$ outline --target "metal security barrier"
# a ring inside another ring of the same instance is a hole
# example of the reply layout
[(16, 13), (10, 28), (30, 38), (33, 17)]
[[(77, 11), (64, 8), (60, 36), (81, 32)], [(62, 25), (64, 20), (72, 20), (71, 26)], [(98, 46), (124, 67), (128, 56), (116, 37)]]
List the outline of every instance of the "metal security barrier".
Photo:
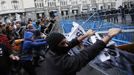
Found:
[[(102, 17), (99, 13), (95, 12), (91, 14), (87, 14), (83, 15), (81, 14), (78, 16), (74, 16), (61, 18), (63, 19), (60, 21), (60, 25), (65, 33), (71, 32), (71, 28), (74, 26), (72, 24), (74, 20), (76, 22), (83, 27), (86, 32), (88, 29), (92, 29), (96, 31), (99, 35), (100, 34), (104, 35), (108, 33), (108, 29), (113, 28), (120, 28), (122, 29), (122, 33), (120, 33), (120, 34), (116, 36), (112, 39), (116, 44), (118, 46), (125, 44), (132, 44), (134, 41), (134, 26), (130, 26), (126, 24), (117, 24), (113, 22), (111, 22), (105, 21), (104, 16), (105, 18), (109, 16), (110, 15), (103, 16)], [(108, 62), (107, 64), (109, 65), (102, 66), (105, 64), (101, 64), (101, 62), (98, 63), (101, 65), (95, 64), (95, 61), (94, 60), (90, 62), (89, 65), (85, 66), (88, 67), (82, 72), (80, 72), (80, 75), (84, 73), (86, 75), (90, 74), (95, 75), (128, 75), (128, 73), (126, 71), (122, 70), (121, 69), (111, 65)], [(110, 68), (108, 68), (104, 70), (103, 68), (105, 67), (109, 67), (109, 66), (113, 66)], [(93, 69), (89, 69), (89, 67), (91, 68)], [(96, 73), (99, 72), (99, 74)], [(114, 51), (116, 51), (115, 49)], [(115, 62), (114, 64), (116, 64)]]
[[(81, 14), (77, 16), (76, 15), (69, 18), (63, 18), (60, 22), (60, 24), (63, 29), (64, 32), (64, 30), (69, 32), (70, 30), (71, 32), (72, 22), (74, 21), (76, 22), (83, 27), (86, 32), (88, 29), (92, 29), (101, 34), (108, 30), (108, 29), (113, 28), (120, 28), (126, 32), (124, 32), (114, 37), (113, 40), (114, 41), (118, 44), (116, 45), (128, 44), (134, 42), (134, 39), (131, 37), (134, 37), (134, 26), (130, 26), (126, 24), (116, 24), (113, 22), (107, 22), (103, 19), (105, 18), (102, 18), (102, 14), (101, 16), (98, 12), (93, 12), (95, 13), (84, 14), (86, 15)], [(106, 15), (103, 15), (103, 17), (105, 16), (109, 16), (110, 14)], [(118, 15), (120, 15), (119, 13)]]
[[(117, 36), (115, 36), (112, 40), (116, 42), (118, 46), (119, 45), (125, 44), (129, 44), (133, 43), (134, 39), (133, 37), (134, 35), (134, 27), (132, 30), (131, 28), (125, 29), (125, 27), (122, 31), (122, 33)], [(101, 34), (105, 34), (109, 31), (99, 31), (96, 33)]]

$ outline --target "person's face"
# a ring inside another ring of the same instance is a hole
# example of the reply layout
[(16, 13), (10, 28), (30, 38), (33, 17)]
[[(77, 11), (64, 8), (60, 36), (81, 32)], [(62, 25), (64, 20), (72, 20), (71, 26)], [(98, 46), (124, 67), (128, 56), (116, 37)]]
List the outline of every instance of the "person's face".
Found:
[(33, 29), (33, 28), (32, 24), (29, 24), (28, 27), (28, 29)]
[(60, 54), (64, 54), (68, 53), (69, 49), (70, 51), (69, 47), (69, 43), (66, 39), (66, 38), (62, 40), (57, 46), (57, 47), (54, 48), (58, 51), (56, 52)]
[(62, 40), (58, 45), (60, 47), (68, 47), (68, 42), (66, 38)]
[(32, 24), (32, 21), (29, 21), (29, 24)]
[(9, 30), (12, 31), (13, 29), (13, 27), (11, 26), (9, 26)]
[(16, 24), (16, 27), (19, 28), (22, 26), (20, 24)]

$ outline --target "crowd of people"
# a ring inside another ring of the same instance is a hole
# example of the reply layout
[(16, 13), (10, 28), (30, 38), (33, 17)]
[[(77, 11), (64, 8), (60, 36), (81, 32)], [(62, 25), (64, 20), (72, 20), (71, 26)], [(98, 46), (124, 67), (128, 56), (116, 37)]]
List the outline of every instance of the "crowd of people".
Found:
[[(21, 73), (20, 71), (22, 67), (29, 75), (37, 75), (35, 70), (38, 65), (39, 67), (39, 63), (40, 57), (44, 58), (46, 62), (45, 64), (46, 66), (45, 67), (46, 75), (73, 75), (83, 67), (97, 55), (106, 45), (111, 38), (118, 34), (121, 30), (119, 29), (110, 29), (108, 35), (103, 38), (103, 39), (98, 41), (94, 44), (92, 46), (88, 47), (81, 51), (78, 55), (74, 56), (72, 56), (68, 55), (68, 51), (75, 46), (79, 44), (80, 44), (80, 42), (87, 37), (92, 36), (95, 32), (91, 30), (87, 31), (86, 35), (85, 33), (84, 35), (72, 40), (73, 41), (68, 42), (63, 34), (55, 32), (49, 34), (50, 30), (48, 31), (47, 31), (49, 27), (52, 23), (53, 26), (54, 21), (49, 20), (42, 18), (40, 21), (34, 22), (31, 20), (29, 20), (26, 26), (26, 27), (21, 26), (21, 23), (19, 22), (14, 23), (16, 24), (12, 24), (0, 25), (0, 61), (1, 59), (0, 66), (0, 75), (21, 75)], [(41, 54), (43, 49), (44, 51), (45, 49), (49, 49), (47, 53), (45, 54)], [(49, 48), (46, 47), (50, 46), (49, 47)]]
[(8, 23), (2, 24), (4, 23), (0, 23), (0, 62), (0, 75), (20, 75), (21, 72), (20, 72), (22, 68), (30, 75), (36, 75), (35, 68), (35, 67), (39, 66), (39, 62), (44, 60), (45, 57), (43, 53), (45, 50), (47, 46), (46, 40), (45, 39), (47, 35), (48, 35), (51, 30), (51, 29), (53, 26), (55, 21), (43, 17), (35, 21), (29, 19), (27, 23), (24, 24), (26, 25), (22, 25), (21, 21), (19, 21)]
[[(79, 19), (79, 16), (81, 16), (81, 17), (86, 19), (90, 17), (88, 16), (92, 16), (93, 17), (94, 18), (93, 21), (99, 18), (100, 20), (104, 20), (108, 22), (119, 23), (123, 23), (123, 24), (127, 23), (127, 21), (129, 21), (133, 24), (134, 22), (134, 4), (130, 4), (132, 5), (129, 7), (127, 5), (121, 6), (117, 9), (115, 8), (103, 9), (99, 10), (91, 11), (91, 14), (90, 12), (86, 14), (83, 14), (83, 13), (79, 15), (77, 15), (76, 14), (75, 19)], [(130, 16), (130, 19), (128, 20), (129, 19), (125, 17), (127, 17)], [(95, 14), (93, 13), (97, 13), (93, 16), (91, 15)]]
[[(121, 29), (114, 28), (110, 29), (109, 30), (108, 34), (101, 39), (103, 40), (97, 40), (97, 42), (92, 45), (81, 50), (79, 54), (75, 55), (72, 56), (68, 54), (69, 50), (77, 45), (78, 45), (87, 37), (94, 35), (95, 31), (91, 30), (88, 30), (85, 34), (78, 37), (77, 37), (71, 41), (68, 41), (63, 34), (56, 32), (54, 32), (50, 33), (51, 30), (55, 22), (55, 20), (53, 19), (49, 19), (42, 17), (36, 21), (34, 21), (31, 19), (27, 20), (29, 21), (23, 25), (22, 24), (20, 21), (13, 22), (4, 24), (0, 23), (0, 69), (0, 75), (21, 75), (21, 72), (20, 72), (22, 68), (30, 75), (37, 75), (36, 71), (35, 70), (38, 65), (39, 67), (39, 62), (41, 61), (41, 57), (43, 62), (45, 58), (45, 70), (44, 70), (46, 74), (43, 75), (76, 75), (76, 71), (77, 72), (99, 54), (99, 52), (103, 50), (106, 46), (106, 45), (112, 38), (113, 37), (121, 32)], [(46, 49), (48, 49), (47, 53), (45, 53)]]
[(131, 19), (131, 23), (134, 23), (134, 4), (131, 4), (131, 7), (127, 7), (127, 5), (121, 6), (117, 9), (113, 8), (112, 8), (108, 10), (103, 10), (105, 11), (101, 10), (99, 12), (99, 16), (100, 14), (102, 19), (106, 19), (108, 22), (112, 22), (117, 23), (119, 22), (119, 18), (117, 17), (121, 16), (121, 19), (122, 23), (126, 23), (127, 19), (127, 17), (126, 19), (127, 15), (129, 15)]

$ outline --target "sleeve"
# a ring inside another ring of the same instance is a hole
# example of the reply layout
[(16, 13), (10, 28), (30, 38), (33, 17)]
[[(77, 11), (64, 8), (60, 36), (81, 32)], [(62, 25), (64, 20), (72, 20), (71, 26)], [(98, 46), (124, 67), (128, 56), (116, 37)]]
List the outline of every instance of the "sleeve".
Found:
[(45, 39), (36, 39), (35, 42), (47, 41)]
[(68, 71), (69, 73), (73, 72), (77, 72), (78, 71), (83, 67), (86, 65), (99, 54), (99, 52), (103, 50), (104, 49), (106, 45), (103, 41), (97, 40), (96, 44), (95, 42), (92, 46), (90, 46), (87, 48), (83, 50), (78, 54), (74, 56), (70, 56), (63, 58), (66, 60), (63, 60), (64, 64), (63, 65), (64, 70)]
[(42, 46), (47, 44), (47, 42), (45, 41), (41, 42), (32, 42), (32, 46)]
[(4, 44), (3, 46), (5, 53), (5, 54), (8, 58), (11, 53), (11, 49), (10, 51)]
[(39, 24), (38, 30), (41, 31), (41, 26)]
[(8, 50), (11, 50), (11, 45), (9, 44), (9, 40), (5, 35), (5, 39), (2, 40), (6, 41), (2, 43), (6, 43), (5, 44)]
[(69, 42), (69, 48), (72, 48), (81, 43), (77, 40), (77, 38), (73, 39)]

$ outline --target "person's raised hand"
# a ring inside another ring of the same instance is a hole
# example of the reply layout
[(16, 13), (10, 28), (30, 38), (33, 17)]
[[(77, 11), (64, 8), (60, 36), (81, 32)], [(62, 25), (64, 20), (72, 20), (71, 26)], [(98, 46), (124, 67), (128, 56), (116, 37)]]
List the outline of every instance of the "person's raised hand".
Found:
[(108, 36), (112, 37), (111, 38), (115, 36), (120, 33), (121, 33), (121, 29), (119, 28), (111, 28), (110, 30), (109, 28), (108, 35)]
[(91, 29), (89, 29), (86, 33), (87, 36), (91, 36), (95, 34), (95, 33), (96, 32)]

